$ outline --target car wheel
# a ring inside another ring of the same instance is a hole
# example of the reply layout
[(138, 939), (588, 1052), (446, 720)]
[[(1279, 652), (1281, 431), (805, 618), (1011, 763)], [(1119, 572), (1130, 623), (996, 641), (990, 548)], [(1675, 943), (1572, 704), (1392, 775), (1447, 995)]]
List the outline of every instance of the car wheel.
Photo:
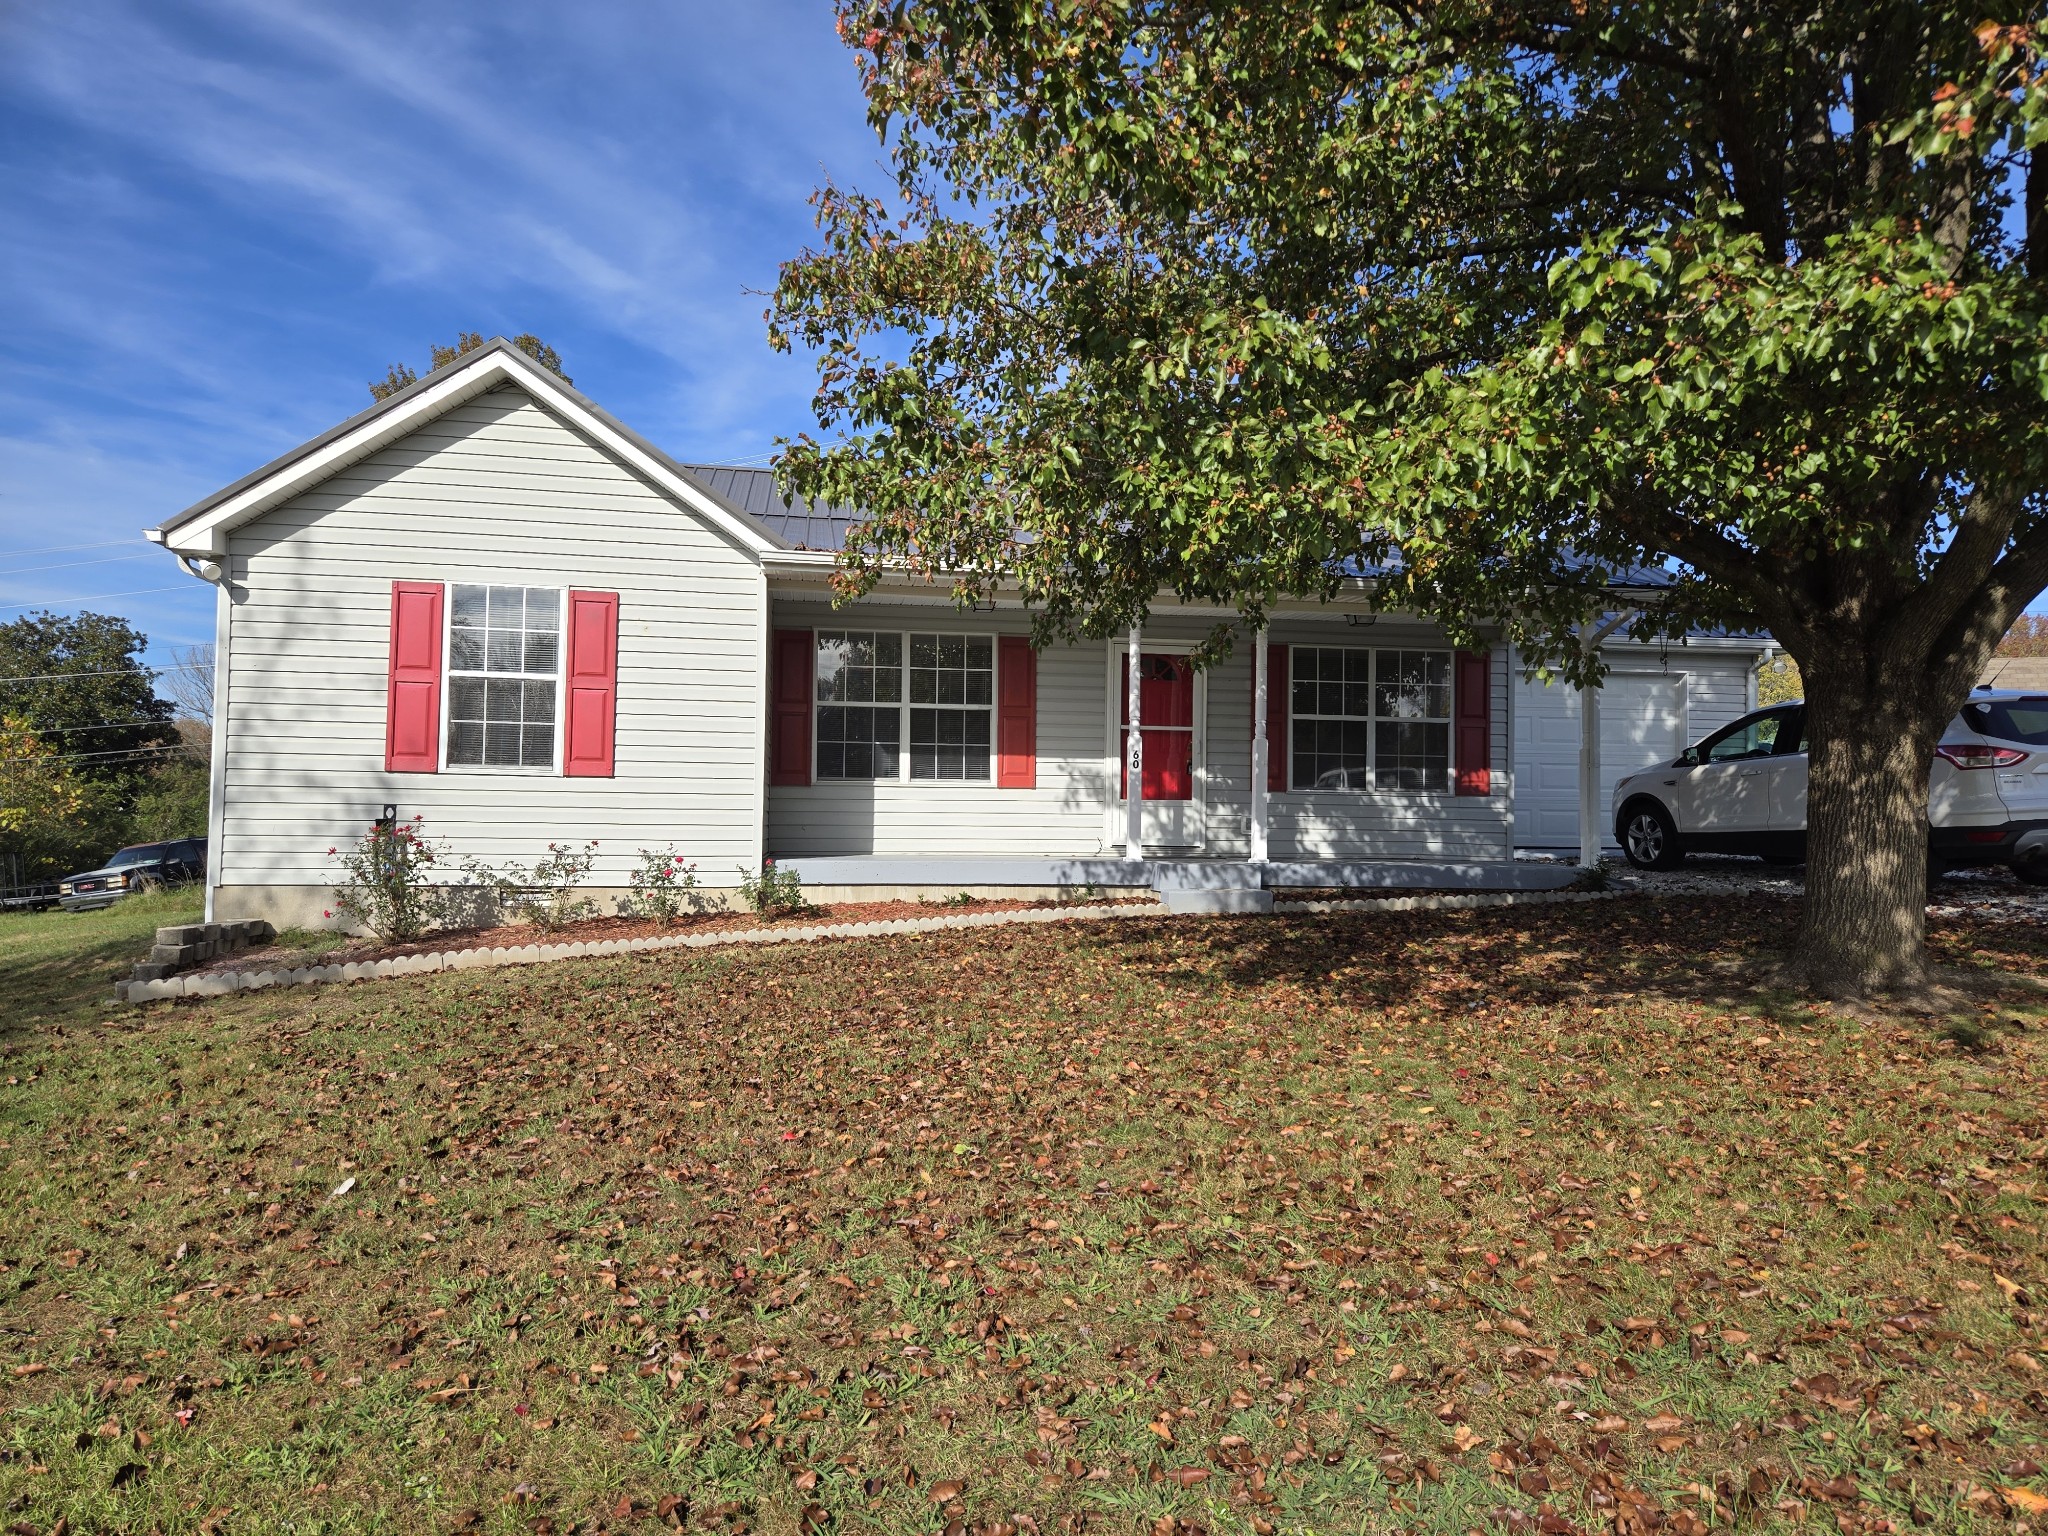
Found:
[(153, 875), (142, 875), (131, 881), (128, 889), (130, 894), (148, 894), (162, 890), (164, 885), (161, 879)]
[(2048, 858), (2036, 858), (2012, 865), (2013, 872), (2021, 880), (2033, 886), (2048, 886)]
[(1621, 841), (1627, 861), (1636, 868), (1650, 870), (1666, 870), (1679, 867), (1684, 857), (1675, 828), (1666, 812), (1653, 802), (1643, 801), (1630, 806), (1623, 816)]

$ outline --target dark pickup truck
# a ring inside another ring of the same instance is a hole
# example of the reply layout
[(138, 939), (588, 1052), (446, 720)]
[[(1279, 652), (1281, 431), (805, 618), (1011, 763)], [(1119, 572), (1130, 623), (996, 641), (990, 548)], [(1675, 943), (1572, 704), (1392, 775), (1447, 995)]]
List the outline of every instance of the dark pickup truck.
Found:
[(66, 877), (57, 884), (57, 903), (69, 912), (101, 908), (137, 891), (187, 883), (204, 878), (206, 867), (207, 839), (195, 838), (127, 847), (120, 850), (99, 869)]

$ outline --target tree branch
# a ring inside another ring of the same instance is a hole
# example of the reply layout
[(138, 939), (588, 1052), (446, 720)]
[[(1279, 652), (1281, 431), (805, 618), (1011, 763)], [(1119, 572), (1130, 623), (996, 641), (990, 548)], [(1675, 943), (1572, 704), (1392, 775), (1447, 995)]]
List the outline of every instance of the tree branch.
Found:
[(2048, 281), (2048, 145), (2038, 145), (2030, 151), (2024, 194), (2025, 226), (2025, 269), (2028, 276), (2038, 281)]

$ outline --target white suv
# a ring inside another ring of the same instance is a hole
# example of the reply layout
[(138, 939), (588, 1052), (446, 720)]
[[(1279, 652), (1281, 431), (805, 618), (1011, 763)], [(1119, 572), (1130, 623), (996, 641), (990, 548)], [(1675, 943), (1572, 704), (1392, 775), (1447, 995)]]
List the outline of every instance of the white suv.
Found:
[[(1804, 861), (1808, 762), (1804, 704), (1793, 703), (1753, 712), (1687, 749), (1672, 763), (1638, 771), (1617, 781), (1612, 800), (1614, 832), (1630, 863), (1640, 869), (1670, 869), (1694, 851), (1748, 854), (1786, 865)], [(2029, 883), (2048, 884), (2048, 697), (1988, 688), (1977, 689), (1938, 743), (1930, 777), (1930, 866), (2007, 865)]]

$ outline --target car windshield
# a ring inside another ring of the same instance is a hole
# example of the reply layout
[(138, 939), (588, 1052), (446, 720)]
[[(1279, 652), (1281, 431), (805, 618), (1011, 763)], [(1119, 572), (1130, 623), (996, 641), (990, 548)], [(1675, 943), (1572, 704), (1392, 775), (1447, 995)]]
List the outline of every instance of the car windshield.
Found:
[(2034, 746), (2048, 746), (2048, 698), (2026, 698), (1975, 703), (1964, 706), (1963, 717), (1972, 729), (1984, 735)]
[(110, 858), (104, 867), (114, 868), (154, 861), (162, 855), (162, 845), (138, 845), (122, 849)]

